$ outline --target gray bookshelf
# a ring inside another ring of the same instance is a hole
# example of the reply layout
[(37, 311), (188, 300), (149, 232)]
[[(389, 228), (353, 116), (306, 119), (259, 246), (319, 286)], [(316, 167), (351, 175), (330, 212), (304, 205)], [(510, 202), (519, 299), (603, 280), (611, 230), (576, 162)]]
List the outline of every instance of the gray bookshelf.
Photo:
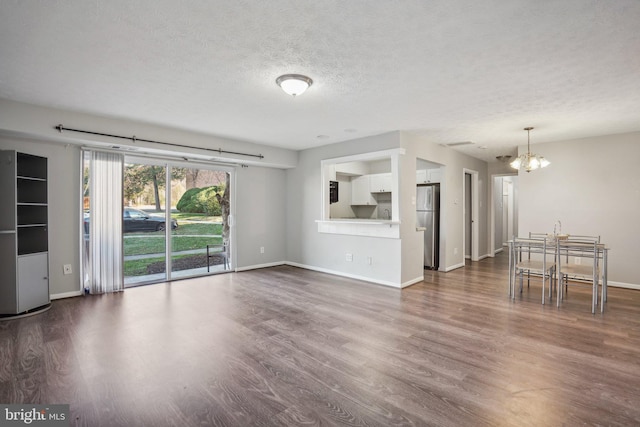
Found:
[(6, 316), (26, 313), (49, 305), (48, 216), (47, 158), (8, 150), (0, 151), (0, 316)]

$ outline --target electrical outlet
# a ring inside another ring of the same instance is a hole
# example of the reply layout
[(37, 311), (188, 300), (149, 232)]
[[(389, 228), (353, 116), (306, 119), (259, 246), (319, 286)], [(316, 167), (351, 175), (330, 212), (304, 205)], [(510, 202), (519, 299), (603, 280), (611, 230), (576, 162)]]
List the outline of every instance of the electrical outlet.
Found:
[(349, 253), (347, 253), (346, 256), (346, 261), (348, 262), (352, 262), (353, 260), (353, 254)]
[(265, 249), (264, 247), (260, 247), (260, 253), (263, 254), (265, 253)]
[(370, 265), (372, 264), (372, 257), (368, 256), (370, 257), (367, 257), (367, 264)]
[(457, 255), (458, 253), (458, 248), (454, 248), (454, 255)]
[(575, 265), (581, 265), (581, 258), (579, 257), (575, 257), (574, 260)]
[(72, 273), (72, 265), (70, 264), (67, 264), (63, 265), (63, 274), (66, 275), (71, 275)]

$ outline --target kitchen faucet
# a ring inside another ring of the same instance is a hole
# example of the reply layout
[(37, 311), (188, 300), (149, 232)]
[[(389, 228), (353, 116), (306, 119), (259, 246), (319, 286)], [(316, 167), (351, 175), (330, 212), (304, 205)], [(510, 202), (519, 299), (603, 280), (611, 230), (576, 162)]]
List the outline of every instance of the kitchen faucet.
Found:
[(561, 230), (562, 226), (560, 219), (559, 221), (558, 219), (554, 225), (554, 235), (559, 235), (561, 234)]
[(390, 220), (391, 219), (390, 214), (390, 213), (389, 209), (384, 209), (385, 215), (386, 213), (386, 218)]

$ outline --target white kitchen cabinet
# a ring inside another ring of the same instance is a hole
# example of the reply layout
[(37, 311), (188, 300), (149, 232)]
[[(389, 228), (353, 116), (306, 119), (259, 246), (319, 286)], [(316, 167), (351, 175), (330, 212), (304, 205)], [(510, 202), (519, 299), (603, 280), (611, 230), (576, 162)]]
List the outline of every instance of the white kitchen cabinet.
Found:
[(369, 187), (371, 193), (379, 193), (392, 192), (392, 173), (382, 173), (380, 174), (373, 174), (369, 175), (370, 179)]
[(431, 183), (440, 183), (442, 178), (442, 170), (439, 168), (435, 169), (428, 169), (427, 178)]
[(416, 171), (416, 184), (435, 183), (440, 183), (442, 176), (442, 172), (440, 168), (433, 169), (424, 169)]
[(376, 205), (377, 201), (376, 200), (371, 193), (370, 186), (370, 175), (363, 175), (351, 179), (351, 205)]

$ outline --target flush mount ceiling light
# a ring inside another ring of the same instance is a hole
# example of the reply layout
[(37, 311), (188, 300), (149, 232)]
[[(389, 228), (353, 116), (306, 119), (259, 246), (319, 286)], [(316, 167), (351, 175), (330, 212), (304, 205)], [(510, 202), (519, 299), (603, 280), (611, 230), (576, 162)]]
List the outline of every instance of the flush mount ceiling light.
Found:
[(511, 167), (515, 169), (522, 169), (528, 172), (535, 169), (547, 167), (551, 163), (544, 158), (544, 157), (531, 153), (530, 146), (530, 131), (535, 128), (531, 127), (527, 127), (523, 129), (527, 131), (528, 146), (527, 144), (527, 153), (519, 156), (512, 162), (510, 164)]
[(281, 76), (276, 79), (276, 83), (281, 87), (283, 91), (290, 95), (294, 97), (303, 93), (308, 88), (312, 85), (313, 82), (312, 79), (306, 76), (298, 74), (286, 74)]

